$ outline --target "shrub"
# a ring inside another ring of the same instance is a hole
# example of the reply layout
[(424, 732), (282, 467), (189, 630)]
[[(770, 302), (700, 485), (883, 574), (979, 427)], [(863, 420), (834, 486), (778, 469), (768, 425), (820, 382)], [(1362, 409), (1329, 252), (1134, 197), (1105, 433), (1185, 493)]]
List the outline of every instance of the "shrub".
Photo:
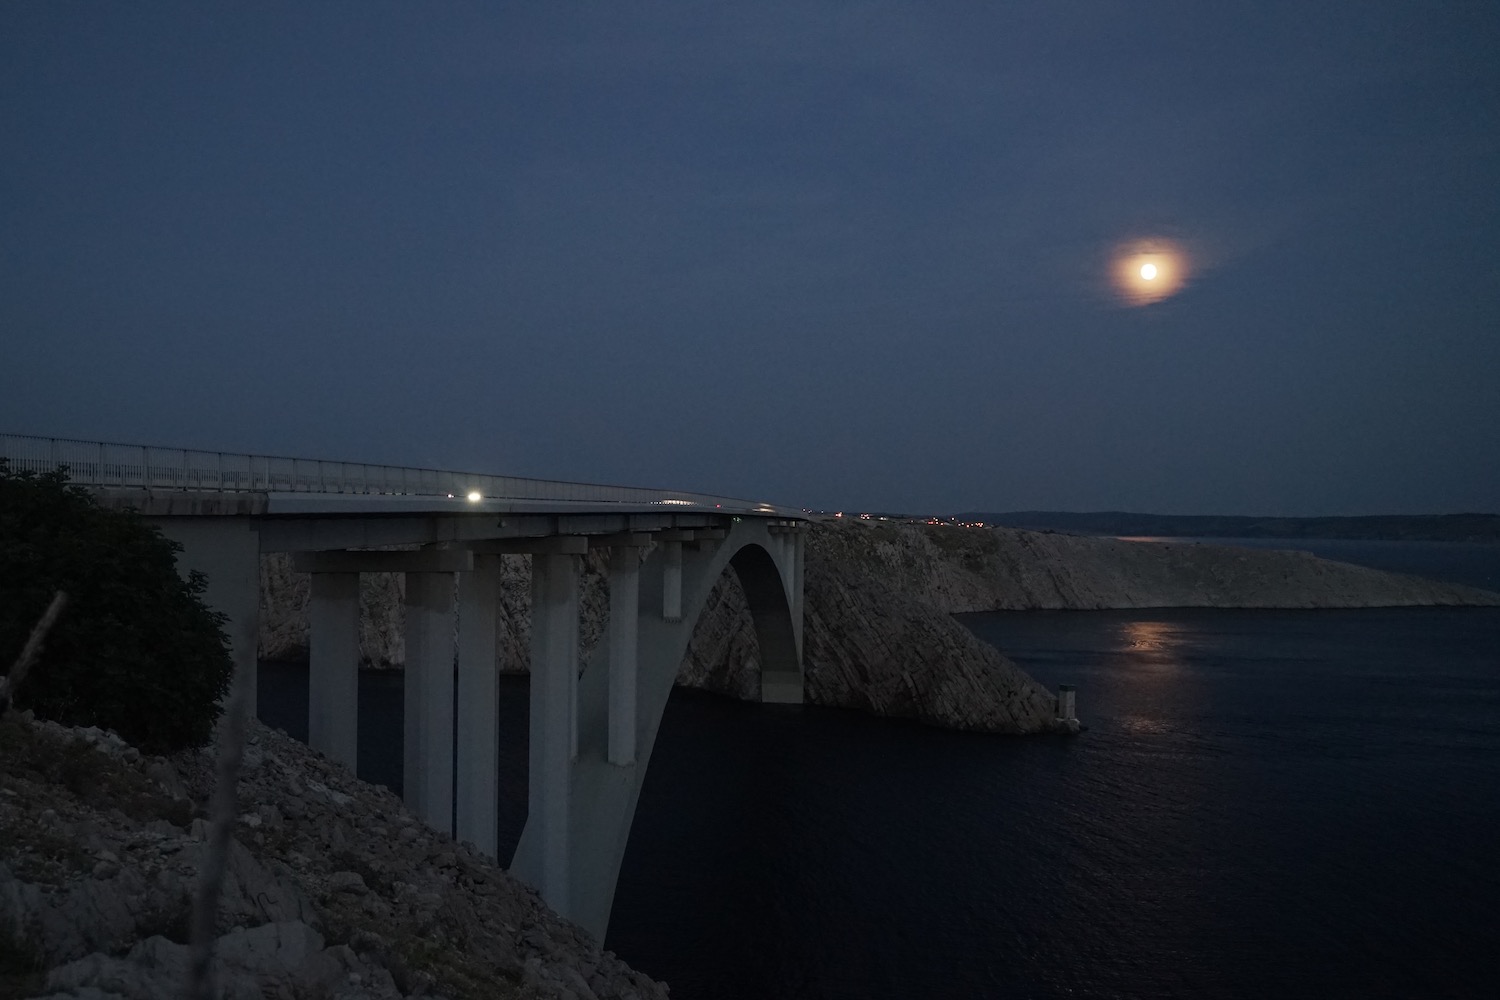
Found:
[(67, 725), (108, 727), (145, 752), (164, 753), (208, 742), (233, 673), (221, 616), (202, 604), (205, 579), (196, 572), (186, 581), (177, 574), (174, 557), (181, 548), (138, 514), (101, 509), (88, 491), (68, 484), (65, 468), (49, 473), (13, 472), (0, 458), (0, 670), (7, 670), (57, 589), (69, 593), (70, 603), (48, 637), (41, 657), (15, 694), (16, 705)]

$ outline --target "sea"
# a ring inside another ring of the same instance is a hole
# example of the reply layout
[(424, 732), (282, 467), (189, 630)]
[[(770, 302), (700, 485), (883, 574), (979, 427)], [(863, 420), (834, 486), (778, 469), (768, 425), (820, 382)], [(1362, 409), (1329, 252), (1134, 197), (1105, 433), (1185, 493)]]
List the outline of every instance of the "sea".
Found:
[[(1180, 609), (972, 614), (959, 619), (1047, 685), (1075, 684), (1082, 734), (1024, 738), (960, 733), (821, 707), (757, 705), (681, 689), (670, 697), (637, 811), (605, 945), (637, 968), (670, 984), (676, 1000), (804, 998), (1493, 998), (1500, 969), (1500, 608), (1411, 608), (1323, 611)], [(1445, 543), (1213, 539), (1210, 543), (1305, 549), (1322, 556), (1500, 590), (1500, 546)], [(361, 677), (360, 775), (400, 789), (401, 675), (366, 671)], [(502, 686), (501, 855), (513, 850), (526, 816), (526, 678), (506, 677)], [(263, 664), (261, 718), (306, 737), (306, 666)]]

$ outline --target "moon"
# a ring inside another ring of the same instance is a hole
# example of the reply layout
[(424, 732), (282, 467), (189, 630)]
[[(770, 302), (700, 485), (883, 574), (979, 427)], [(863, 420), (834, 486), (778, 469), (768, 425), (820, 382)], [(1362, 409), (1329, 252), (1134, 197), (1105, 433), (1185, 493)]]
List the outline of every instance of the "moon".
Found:
[(1144, 237), (1117, 244), (1110, 254), (1109, 277), (1117, 297), (1124, 305), (1134, 307), (1148, 306), (1172, 297), (1184, 288), (1192, 270), (1190, 258), (1186, 248), (1176, 240), (1163, 237)]

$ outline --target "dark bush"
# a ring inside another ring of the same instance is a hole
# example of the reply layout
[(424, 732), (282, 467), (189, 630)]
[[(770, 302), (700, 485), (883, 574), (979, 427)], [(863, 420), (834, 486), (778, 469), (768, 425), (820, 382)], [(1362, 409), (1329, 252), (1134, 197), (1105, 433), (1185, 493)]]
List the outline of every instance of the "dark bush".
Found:
[(15, 694), (15, 704), (67, 725), (108, 727), (145, 752), (164, 753), (208, 742), (233, 673), (221, 615), (209, 610), (200, 599), (206, 583), (200, 573), (185, 581), (177, 573), (174, 556), (181, 548), (138, 514), (101, 509), (88, 491), (68, 484), (65, 470), (42, 474), (15, 472), (0, 458), (0, 670), (8, 670), (56, 590), (66, 590), (71, 601), (46, 640), (43, 654)]

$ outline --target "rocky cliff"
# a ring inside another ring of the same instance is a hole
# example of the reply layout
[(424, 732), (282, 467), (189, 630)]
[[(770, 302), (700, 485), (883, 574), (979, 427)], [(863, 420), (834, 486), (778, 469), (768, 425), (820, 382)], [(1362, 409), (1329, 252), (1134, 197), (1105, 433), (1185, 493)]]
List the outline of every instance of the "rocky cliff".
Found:
[[(229, 855), (214, 958), (217, 997), (247, 1000), (269, 997), (386, 1000), (428, 997), (666, 1000), (667, 988), (630, 969), (583, 931), (553, 914), (534, 893), (488, 859), (423, 826), (388, 790), (365, 783), (296, 741), (255, 723), (251, 730), (238, 791), (239, 819)], [(213, 756), (208, 750), (161, 758), (146, 757), (106, 732), (71, 729), (12, 713), (0, 720), (0, 972), (0, 996), (62, 1000), (153, 1000), (180, 995), (187, 971), (190, 904), (206, 842), (205, 804), (213, 781)]]
[[(1137, 542), (1021, 531), (853, 520), (818, 522), (808, 537), (804, 645), (806, 699), (813, 704), (851, 708), (962, 729), (1028, 733), (1054, 728), (1052, 695), (1021, 670), (949, 617), (956, 612), (1008, 609), (1082, 609), (1204, 606), (1318, 608), (1437, 604), (1500, 604), (1500, 595), (1317, 559), (1301, 553), (1170, 542)], [(751, 700), (759, 698), (758, 648), (743, 593), (731, 571), (714, 588), (680, 669), (679, 683)], [(265, 656), (305, 655), (307, 584), (278, 556), (265, 560), (262, 647)], [(402, 661), (400, 577), (370, 574), (364, 578), (363, 655), (372, 666), (398, 665)], [(502, 592), (501, 669), (524, 671), (527, 665), (529, 572), (525, 557), (507, 557)], [(582, 643), (587, 652), (601, 633), (607, 611), (606, 578), (599, 563), (590, 561), (584, 574)]]
[[(1033, 734), (1055, 728), (1053, 696), (1014, 664), (922, 596), (893, 587), (884, 577), (831, 555), (817, 532), (806, 557), (804, 641), (805, 697), (810, 704), (853, 709), (959, 729)], [(678, 684), (751, 700), (759, 700), (759, 651), (743, 592), (733, 574), (727, 574), (713, 590), (678, 674)]]
[(1000, 528), (988, 529), (841, 519), (812, 533), (812, 545), (828, 563), (889, 581), (895, 588), (951, 613), (989, 610), (1146, 608), (1155, 607), (1332, 608), (1434, 605), (1500, 605), (1500, 595), (1459, 585), (1437, 582), (1316, 558), (1306, 553), (1172, 541), (1131, 541)]

